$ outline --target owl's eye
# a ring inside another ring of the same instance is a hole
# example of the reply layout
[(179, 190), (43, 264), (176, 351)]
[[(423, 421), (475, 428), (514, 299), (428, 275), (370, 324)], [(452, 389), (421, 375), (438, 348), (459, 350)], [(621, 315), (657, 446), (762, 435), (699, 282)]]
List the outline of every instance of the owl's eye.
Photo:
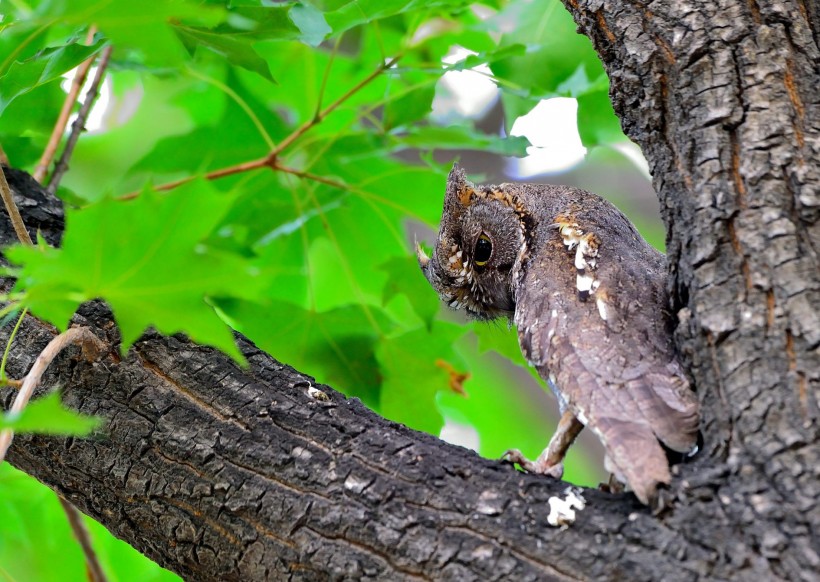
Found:
[(489, 238), (485, 234), (481, 234), (476, 244), (473, 256), (475, 265), (480, 266), (486, 265), (489, 260), (492, 253), (492, 244)]

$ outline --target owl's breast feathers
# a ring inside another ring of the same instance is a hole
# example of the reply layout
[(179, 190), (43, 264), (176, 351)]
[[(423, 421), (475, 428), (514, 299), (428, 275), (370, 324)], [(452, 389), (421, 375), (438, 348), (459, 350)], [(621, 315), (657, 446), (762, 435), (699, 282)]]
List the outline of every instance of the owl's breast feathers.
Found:
[(523, 353), (545, 379), (549, 377), (571, 411), (601, 438), (614, 471), (627, 481), (641, 501), (649, 504), (659, 483), (670, 483), (667, 456), (659, 441), (674, 451), (687, 452), (695, 447), (698, 427), (698, 403), (674, 354), (665, 286), (665, 256), (651, 248), (622, 214), (610, 204), (587, 192), (572, 191), (576, 198), (553, 216), (544, 218), (515, 284), (515, 320)]

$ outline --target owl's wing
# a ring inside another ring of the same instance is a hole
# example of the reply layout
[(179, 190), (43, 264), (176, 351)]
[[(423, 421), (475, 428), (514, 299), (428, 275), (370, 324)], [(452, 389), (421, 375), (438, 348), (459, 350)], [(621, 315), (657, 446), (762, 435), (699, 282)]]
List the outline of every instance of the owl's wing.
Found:
[(567, 212), (555, 217), (551, 230), (540, 242), (538, 251), (532, 255), (517, 288), (515, 320), (523, 353), (544, 378), (551, 382), (570, 411), (601, 438), (614, 471), (627, 481), (640, 500), (648, 504), (659, 483), (670, 483), (667, 457), (659, 441), (674, 451), (687, 452), (696, 445), (698, 422), (698, 403), (673, 353), (665, 293), (665, 258), (643, 241), (626, 218), (616, 211), (601, 222), (579, 212)]

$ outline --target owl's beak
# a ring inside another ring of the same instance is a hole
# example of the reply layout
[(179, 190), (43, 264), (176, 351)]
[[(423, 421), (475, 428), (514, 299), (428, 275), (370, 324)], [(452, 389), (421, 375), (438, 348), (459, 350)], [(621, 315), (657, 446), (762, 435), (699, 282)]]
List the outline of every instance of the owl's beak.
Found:
[(416, 252), (419, 265), (422, 269), (422, 270), (426, 270), (430, 260), (430, 257), (426, 255), (420, 244), (416, 244)]
[(430, 257), (426, 254), (420, 245), (416, 243), (416, 252), (418, 263), (424, 276), (433, 287), (437, 290), (436, 279), (433, 272), (433, 264)]

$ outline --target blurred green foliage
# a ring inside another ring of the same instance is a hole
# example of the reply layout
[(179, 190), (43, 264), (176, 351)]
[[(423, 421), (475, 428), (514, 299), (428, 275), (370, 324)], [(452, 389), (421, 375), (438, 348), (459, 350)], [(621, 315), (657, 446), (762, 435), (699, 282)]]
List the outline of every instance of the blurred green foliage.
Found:
[[(582, 140), (589, 147), (625, 140), (607, 98), (608, 82), (597, 57), (558, 0), (315, 0), (271, 3), (262, 0), (184, 1), (16, 0), (0, 26), (0, 141), (13, 166), (32, 170), (45, 145), (64, 97), (60, 79), (88, 55), (114, 47), (106, 82), (110, 103), (101, 127), (81, 137), (58, 193), (68, 204), (67, 228), (62, 249), (13, 247), (5, 252), (19, 268), (17, 289), (33, 313), (63, 328), (80, 302), (99, 296), (110, 303), (123, 334), (123, 350), (149, 325), (168, 333), (183, 331), (240, 359), (227, 325), (247, 335), (274, 356), (361, 400), (386, 417), (438, 435), (446, 420), (472, 427), (482, 455), (496, 456), (513, 446), (534, 457), (546, 443), (552, 427), (502, 366), (500, 354), (525, 368), (513, 332), (505, 325), (467, 324), (442, 308), (412, 258), (413, 234), (437, 227), (448, 168), (462, 150), (480, 150), (506, 156), (525, 156), (528, 140), (484, 132), (472, 118), (438, 124), (430, 114), (444, 74), (486, 64), (500, 89), (507, 128), (542, 99), (557, 96), (577, 97)], [(84, 577), (82, 561), (54, 496), (5, 464), (0, 469), (0, 573), (8, 580), (64, 580)], [(173, 579), (94, 524), (94, 540), (112, 580)], [(579, 453), (568, 457), (565, 477), (580, 484), (596, 484), (600, 472)], [(211, 182), (201, 179), (206, 173), (263, 158), (276, 149), (275, 171), (261, 165)], [(165, 194), (153, 188), (175, 180), (199, 178)], [(472, 52), (451, 65), (441, 60), (459, 46)], [(92, 46), (81, 46), (91, 23), (99, 28)], [(471, 376), (455, 391), (452, 376), (463, 371)]]

